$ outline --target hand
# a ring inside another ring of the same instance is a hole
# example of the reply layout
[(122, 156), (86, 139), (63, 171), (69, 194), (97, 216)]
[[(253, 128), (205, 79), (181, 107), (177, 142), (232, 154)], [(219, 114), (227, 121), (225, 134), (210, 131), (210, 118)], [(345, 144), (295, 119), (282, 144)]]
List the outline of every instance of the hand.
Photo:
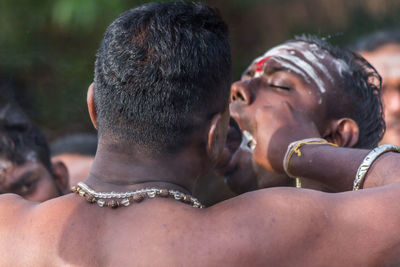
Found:
[(306, 138), (321, 137), (314, 123), (307, 118), (305, 114), (300, 111), (293, 109), (288, 102), (283, 101), (273, 106), (265, 106), (258, 109), (255, 114), (253, 123), (254, 127), (253, 134), (257, 144), (253, 152), (253, 160), (267, 170), (273, 172), (280, 173), (284, 173), (282, 162), (288, 146), (292, 142)]

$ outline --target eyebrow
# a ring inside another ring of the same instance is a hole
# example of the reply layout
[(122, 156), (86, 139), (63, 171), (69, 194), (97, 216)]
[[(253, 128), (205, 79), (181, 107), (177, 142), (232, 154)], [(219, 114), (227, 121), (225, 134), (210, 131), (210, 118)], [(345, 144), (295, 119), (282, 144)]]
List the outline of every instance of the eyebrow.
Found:
[(288, 72), (292, 72), (289, 68), (282, 66), (278, 66), (271, 65), (267, 66), (264, 70), (264, 72), (267, 74), (271, 74), (277, 72), (283, 71)]

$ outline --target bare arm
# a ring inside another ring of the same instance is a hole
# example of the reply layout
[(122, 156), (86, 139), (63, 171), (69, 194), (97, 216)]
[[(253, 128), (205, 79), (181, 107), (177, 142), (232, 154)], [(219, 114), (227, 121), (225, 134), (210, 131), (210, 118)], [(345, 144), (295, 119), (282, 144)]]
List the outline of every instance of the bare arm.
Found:
[[(253, 160), (262, 166), (267, 170), (278, 173), (283, 173), (283, 158), (288, 145), (292, 142), (306, 138), (319, 137), (319, 134), (312, 122), (308, 120), (301, 112), (294, 110), (286, 103), (281, 103), (274, 106), (269, 106), (259, 109), (254, 120), (257, 145), (253, 155)], [(357, 170), (362, 161), (369, 152), (368, 150), (338, 147), (333, 147), (326, 145), (305, 145), (300, 148), (302, 153), (300, 157), (292, 156), (289, 166), (290, 173), (295, 176), (304, 177), (323, 183), (339, 191), (346, 191), (351, 190)], [(365, 179), (364, 188), (367, 188), (389, 184), (400, 180), (400, 154), (390, 152), (382, 155), (373, 163), (367, 174)]]
[(388, 186), (354, 192), (330, 194), (309, 190), (301, 190), (290, 188), (265, 189), (245, 194), (239, 197), (217, 205), (209, 210), (213, 216), (218, 216), (218, 222), (227, 233), (230, 237), (219, 239), (229, 241), (225, 245), (229, 250), (241, 243), (241, 250), (251, 250), (249, 258), (240, 257), (242, 264), (278, 266), (324, 266), (328, 265), (339, 266), (361, 266), (381, 264), (385, 261), (392, 264), (399, 263), (400, 247), (400, 230), (399, 226), (400, 220), (400, 184), (396, 183)]
[[(302, 157), (293, 157), (290, 163), (290, 169), (291, 173), (300, 177), (305, 177), (323, 182), (339, 191), (347, 191), (352, 189), (353, 182), (358, 168), (362, 161), (369, 152), (369, 150), (365, 150), (348, 148), (339, 148), (323, 145), (309, 145), (301, 148), (302, 153)], [(400, 170), (398, 167), (400, 164), (400, 153), (388, 152), (377, 158), (370, 168), (365, 178), (363, 188), (368, 188), (385, 185), (400, 181)]]

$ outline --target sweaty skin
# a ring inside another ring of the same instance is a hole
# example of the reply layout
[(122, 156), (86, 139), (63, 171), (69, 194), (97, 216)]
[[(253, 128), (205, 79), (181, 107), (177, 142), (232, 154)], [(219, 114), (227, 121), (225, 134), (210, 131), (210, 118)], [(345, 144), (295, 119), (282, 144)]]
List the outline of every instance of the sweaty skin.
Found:
[[(361, 266), (372, 266), (386, 264), (399, 265), (400, 217), (400, 183), (392, 185), (346, 193), (330, 194), (310, 190), (289, 188), (263, 189), (242, 195), (205, 209), (197, 209), (172, 199), (155, 198), (115, 210), (108, 208), (101, 208), (76, 195), (71, 194), (39, 204), (28, 202), (13, 194), (0, 195), (0, 266), (119, 266), (123, 265), (136, 266)], [(144, 162), (133, 154), (120, 153), (100, 145), (89, 177), (86, 182), (98, 191), (132, 191), (139, 188), (148, 187), (174, 188), (184, 191), (196, 182), (196, 154), (186, 151), (172, 157), (155, 158)], [(282, 150), (289, 143), (300, 138), (313, 137), (316, 133), (309, 126), (305, 117), (283, 101), (277, 106), (260, 109), (255, 117), (256, 131), (251, 132), (257, 139), (257, 146), (254, 153), (255, 161), (269, 170), (282, 169), (275, 164), (282, 161), (282, 155), (273, 151)], [(345, 173), (363, 160), (366, 151), (338, 148), (338, 152), (345, 150), (339, 167), (334, 159), (338, 153), (327, 153), (325, 146), (315, 146), (312, 153), (305, 152), (306, 157), (300, 158), (290, 166), (294, 175), (310, 169), (302, 167), (305, 159), (318, 159), (320, 168), (314, 170), (320, 174), (328, 169), (342, 169), (342, 175), (350, 177), (354, 174)], [(376, 177), (372, 172), (367, 178), (384, 183), (385, 172), (380, 172)], [(166, 180), (160, 180), (161, 174), (165, 177), (183, 177), (187, 178), (173, 184)], [(400, 162), (399, 155), (394, 154), (390, 160), (394, 165)], [(145, 176), (150, 180), (136, 183)], [(392, 171), (400, 177), (397, 168)], [(298, 125), (298, 118), (305, 122)], [(138, 173), (138, 177), (133, 177), (131, 173)], [(377, 162), (377, 170), (382, 162)], [(294, 126), (297, 130), (291, 131)]]

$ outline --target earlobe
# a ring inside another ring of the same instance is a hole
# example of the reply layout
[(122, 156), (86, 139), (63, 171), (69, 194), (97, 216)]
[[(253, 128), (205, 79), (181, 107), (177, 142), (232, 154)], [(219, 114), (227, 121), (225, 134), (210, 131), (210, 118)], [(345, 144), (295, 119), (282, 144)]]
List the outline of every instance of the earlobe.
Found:
[(93, 125), (96, 129), (98, 129), (97, 116), (97, 111), (94, 99), (94, 83), (91, 83), (88, 89), (87, 96), (87, 102), (89, 114)]
[(53, 177), (57, 185), (62, 193), (65, 194), (69, 191), (69, 174), (67, 168), (63, 162), (59, 161), (56, 161), (52, 163), (52, 165)]
[(330, 142), (334, 143), (341, 147), (353, 147), (357, 144), (359, 137), (359, 128), (357, 124), (353, 119), (347, 118), (343, 118), (341, 119), (332, 121), (322, 137)]

